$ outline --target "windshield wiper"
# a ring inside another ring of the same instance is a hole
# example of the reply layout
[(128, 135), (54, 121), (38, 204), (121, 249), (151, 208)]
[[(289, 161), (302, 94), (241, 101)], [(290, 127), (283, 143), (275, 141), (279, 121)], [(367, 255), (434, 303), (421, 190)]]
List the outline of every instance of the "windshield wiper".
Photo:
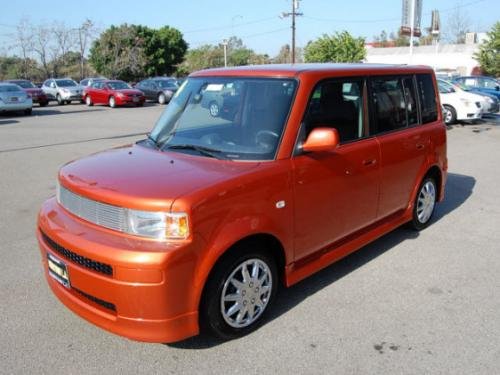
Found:
[(150, 140), (154, 145), (156, 149), (160, 149), (159, 143), (158, 143), (156, 139), (152, 137), (150, 133), (148, 133), (147, 136), (148, 140)]
[(222, 151), (220, 150), (214, 149), (207, 147), (197, 145), (189, 144), (175, 144), (167, 147), (167, 149), (175, 149), (194, 150), (203, 155), (219, 159), (228, 159), (228, 158), (222, 155)]

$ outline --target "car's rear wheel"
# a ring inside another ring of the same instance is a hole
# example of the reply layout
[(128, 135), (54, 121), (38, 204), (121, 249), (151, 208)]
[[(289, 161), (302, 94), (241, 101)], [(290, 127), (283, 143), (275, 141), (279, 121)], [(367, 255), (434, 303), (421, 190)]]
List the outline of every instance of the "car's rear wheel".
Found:
[(167, 100), (165, 95), (164, 93), (160, 93), (158, 96), (158, 103), (163, 105), (164, 103), (165, 105)]
[(116, 101), (114, 97), (115, 96), (111, 96), (108, 101), (109, 105), (111, 108), (115, 108), (116, 106)]
[(31, 115), (32, 113), (32, 108), (30, 108), (25, 110), (24, 109), (24, 114), (27, 115)]
[(451, 106), (449, 105), (443, 105), (444, 110), (443, 113), (444, 121), (446, 125), (450, 125), (455, 123), (457, 118), (456, 110)]
[(87, 95), (85, 99), (85, 102), (87, 106), (93, 106), (93, 103), (91, 98), (90, 95)]
[(220, 338), (231, 339), (245, 335), (257, 328), (263, 322), (263, 317), (268, 310), (274, 299), (278, 285), (277, 268), (274, 260), (265, 249), (259, 248), (257, 243), (250, 244), (234, 249), (216, 265), (205, 287), (202, 302), (200, 308), (200, 324), (202, 329)]
[(48, 101), (46, 102), (39, 102), (39, 105), (40, 107), (44, 107), (48, 105)]
[(420, 186), (416, 197), (414, 203), (412, 219), (410, 223), (411, 227), (416, 230), (422, 230), (428, 226), (434, 213), (437, 196), (437, 189), (435, 179), (431, 177), (427, 177), (422, 182)]
[(58, 105), (64, 105), (65, 103), (65, 102), (60, 95), (61, 94), (57, 94), (56, 98)]

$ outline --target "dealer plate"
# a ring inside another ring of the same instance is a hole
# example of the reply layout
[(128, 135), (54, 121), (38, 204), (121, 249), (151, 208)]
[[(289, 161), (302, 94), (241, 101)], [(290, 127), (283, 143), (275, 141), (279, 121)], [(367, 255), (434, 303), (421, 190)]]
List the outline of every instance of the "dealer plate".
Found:
[(57, 281), (67, 288), (71, 288), (70, 283), (68, 270), (66, 264), (62, 261), (56, 257), (49, 253), (47, 253), (48, 267), (49, 275)]

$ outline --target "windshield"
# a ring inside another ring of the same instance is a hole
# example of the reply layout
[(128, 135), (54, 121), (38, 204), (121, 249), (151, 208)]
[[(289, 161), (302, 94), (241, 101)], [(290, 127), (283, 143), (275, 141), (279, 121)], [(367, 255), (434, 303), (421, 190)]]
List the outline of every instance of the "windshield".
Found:
[(442, 93), (451, 93), (455, 92), (455, 89), (453, 87), (453, 85), (447, 82), (442, 80), (438, 80), (438, 84), (439, 92)]
[(154, 82), (161, 88), (176, 88), (178, 87), (176, 81), (174, 80), (159, 80)]
[(11, 85), (0, 85), (0, 92), (18, 92), (22, 91), (20, 87), (14, 84), (9, 84)]
[(126, 83), (122, 81), (115, 81), (113, 82), (108, 82), (108, 86), (112, 89), (115, 90), (130, 89), (130, 86)]
[(77, 86), (76, 82), (75, 82), (71, 80), (57, 80), (57, 85), (60, 87), (70, 87)]
[(161, 149), (201, 155), (200, 147), (208, 149), (221, 158), (239, 160), (270, 160), (274, 159), (295, 92), (297, 81), (290, 79), (273, 79), (202, 77), (187, 79), (178, 90), (170, 103), (161, 116), (154, 128), (150, 137)]
[(36, 88), (36, 86), (32, 83), (29, 81), (16, 81), (12, 83), (14, 83), (23, 88)]

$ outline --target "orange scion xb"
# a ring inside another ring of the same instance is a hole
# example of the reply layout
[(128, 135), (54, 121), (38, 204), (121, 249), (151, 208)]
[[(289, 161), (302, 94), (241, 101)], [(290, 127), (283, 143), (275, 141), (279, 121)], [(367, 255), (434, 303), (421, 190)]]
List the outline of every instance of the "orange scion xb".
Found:
[(405, 223), (420, 231), (431, 222), (436, 202), (443, 200), (447, 169), (446, 136), (434, 74), (430, 67), (357, 64), (301, 64), (256, 66), (208, 70), (192, 73), (178, 90), (147, 138), (134, 144), (98, 153), (64, 165), (59, 172), (56, 196), (47, 200), (39, 212), (37, 234), (47, 281), (54, 294), (72, 311), (101, 328), (135, 340), (151, 342), (173, 342), (198, 334), (201, 329), (228, 340), (246, 334), (261, 324), (271, 307), (280, 285), (290, 286)]

